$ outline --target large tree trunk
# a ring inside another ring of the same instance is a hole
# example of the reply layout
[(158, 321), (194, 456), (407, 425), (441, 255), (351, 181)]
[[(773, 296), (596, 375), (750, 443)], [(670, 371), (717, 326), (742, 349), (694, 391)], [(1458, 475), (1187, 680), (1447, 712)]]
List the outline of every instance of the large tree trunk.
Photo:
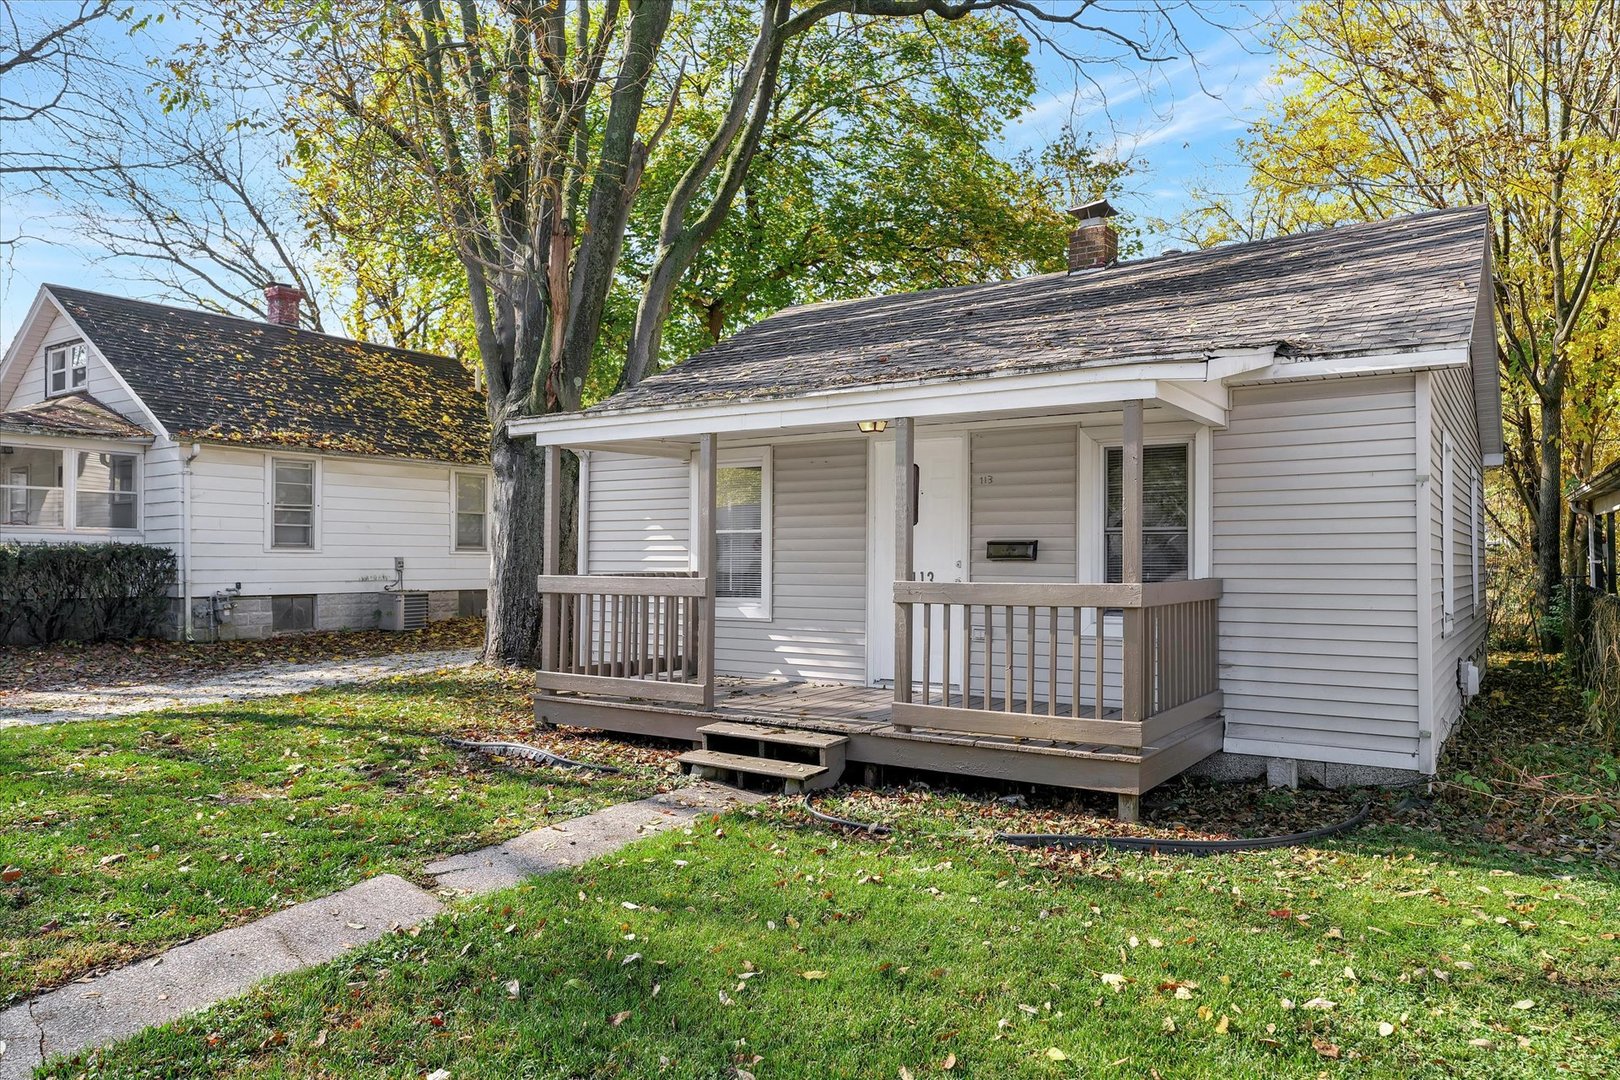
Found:
[(542, 512), (545, 486), (542, 482), (543, 456), (533, 439), (510, 439), (498, 425), (493, 435), (491, 459), (494, 473), (494, 516), (491, 541), (493, 561), (486, 619), (486, 661), (507, 666), (532, 665), (537, 653), (540, 623), (537, 579), (541, 571), (543, 547)]
[[(1564, 502), (1562, 482), (1562, 423), (1563, 391), (1553, 380), (1544, 388), (1540, 409), (1538, 501), (1535, 525), (1535, 552), (1537, 563), (1537, 585), (1538, 601), (1544, 615), (1555, 611), (1562, 584), (1562, 529)], [(1554, 635), (1544, 633), (1544, 647), (1554, 651), (1562, 646)]]

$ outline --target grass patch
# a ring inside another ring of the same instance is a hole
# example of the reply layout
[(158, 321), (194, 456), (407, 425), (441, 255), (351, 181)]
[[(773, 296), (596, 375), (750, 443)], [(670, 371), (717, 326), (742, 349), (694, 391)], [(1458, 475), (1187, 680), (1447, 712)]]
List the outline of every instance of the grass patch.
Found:
[(114, 719), (11, 729), (0, 735), (0, 861), (11, 880), (0, 883), (0, 1003), (386, 872), (415, 877), (435, 858), (505, 839), (545, 821), (583, 813), (654, 790), (665, 754), (597, 740), (547, 738), (544, 742), (576, 757), (604, 759), (604, 748), (645, 765), (622, 777), (600, 777), (491, 761), (448, 749), (437, 740), (446, 733), (521, 732), (529, 725), (529, 681), (483, 668), (397, 679), (367, 687)]
[(613, 858), (461, 906), (414, 935), (396, 934), (328, 967), (281, 979), (243, 999), (81, 1060), (58, 1063), (49, 1076), (151, 1076), (417, 1076), (444, 1067), (455, 1077), (1000, 1076), (1295, 1076), (1611, 1076), (1620, 1060), (1619, 884), (1611, 878), (1525, 876), (1456, 859), (1348, 850), (1299, 850), (1181, 861), (1134, 856), (1056, 859), (979, 842), (916, 837), (875, 845), (806, 828), (795, 811), (775, 807), (642, 841)]

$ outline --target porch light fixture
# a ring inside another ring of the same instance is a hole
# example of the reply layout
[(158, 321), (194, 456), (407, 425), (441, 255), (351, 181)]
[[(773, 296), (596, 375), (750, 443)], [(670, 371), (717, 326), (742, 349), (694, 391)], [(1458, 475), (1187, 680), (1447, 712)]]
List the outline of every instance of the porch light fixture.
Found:
[(867, 420), (858, 421), (857, 425), (860, 432), (867, 434), (881, 433), (886, 430), (887, 422), (884, 418), (883, 419)]

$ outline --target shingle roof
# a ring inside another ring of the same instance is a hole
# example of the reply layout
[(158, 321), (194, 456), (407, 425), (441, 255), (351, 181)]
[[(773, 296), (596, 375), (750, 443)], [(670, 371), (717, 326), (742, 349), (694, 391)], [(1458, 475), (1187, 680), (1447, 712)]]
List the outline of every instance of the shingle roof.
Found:
[(62, 435), (135, 440), (150, 440), (153, 433), (136, 424), (89, 395), (76, 392), (0, 413), (0, 430), (26, 434)]
[(588, 412), (799, 396), (814, 392), (909, 381), (1072, 369), (1121, 361), (1196, 356), (1213, 351), (1273, 346), (1285, 357), (1413, 351), (1468, 342), (1488, 244), (1487, 209), (1470, 207), (1126, 263), (1105, 269), (784, 309), (670, 370), (603, 401)]
[(488, 461), (488, 423), (482, 398), (469, 373), (454, 359), (381, 346), (279, 325), (49, 285), (49, 291), (162, 424), (174, 437), (465, 463)]

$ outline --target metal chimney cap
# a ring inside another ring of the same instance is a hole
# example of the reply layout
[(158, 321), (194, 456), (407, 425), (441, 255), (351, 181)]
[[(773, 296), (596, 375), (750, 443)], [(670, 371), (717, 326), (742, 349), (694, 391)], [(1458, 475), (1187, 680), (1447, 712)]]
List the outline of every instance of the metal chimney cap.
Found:
[(1069, 209), (1067, 213), (1081, 221), (1096, 219), (1104, 219), (1115, 216), (1117, 212), (1109, 203), (1105, 197)]

